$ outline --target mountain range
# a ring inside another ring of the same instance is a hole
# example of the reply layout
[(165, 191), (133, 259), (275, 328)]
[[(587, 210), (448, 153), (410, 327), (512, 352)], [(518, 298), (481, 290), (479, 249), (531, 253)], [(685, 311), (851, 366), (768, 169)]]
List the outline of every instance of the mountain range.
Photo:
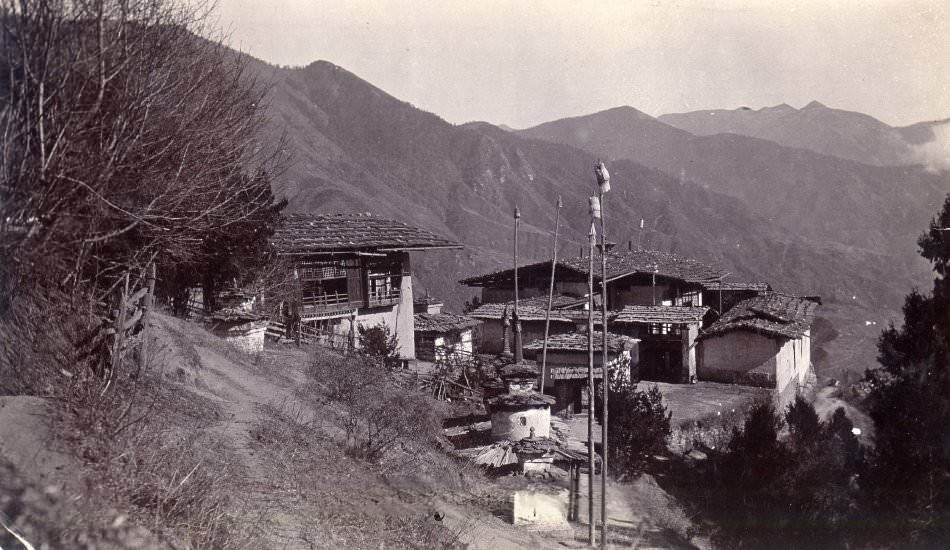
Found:
[(275, 184), (295, 212), (368, 211), (428, 228), (465, 243), (465, 251), (422, 254), (414, 259), (421, 286), (456, 307), (474, 291), (454, 285), (464, 276), (510, 264), (514, 205), (522, 210), (522, 254), (525, 260), (548, 258), (557, 195), (564, 197), (561, 254), (578, 255), (589, 225), (586, 197), (595, 191), (593, 166), (598, 158), (608, 159), (614, 186), (606, 205), (609, 239), (627, 246), (642, 246), (678, 252), (723, 266), (738, 280), (768, 280), (777, 288), (896, 306), (910, 286), (926, 284), (926, 267), (915, 254), (915, 240), (950, 189), (946, 173), (932, 173), (916, 165), (875, 166), (739, 134), (696, 135), (628, 107), (550, 123), (516, 132), (483, 122), (454, 125), (396, 98), (338, 66), (322, 61), (299, 68), (275, 68), (260, 62), (254, 66), (274, 84), (270, 99), (270, 140), (283, 136), (293, 161)]
[[(799, 109), (784, 104), (755, 110), (745, 107), (733, 110), (707, 110), (661, 115), (657, 120), (699, 136), (731, 133), (763, 139), (782, 145), (805, 149), (840, 158), (878, 166), (889, 166), (919, 163), (921, 159), (915, 150), (915, 145), (933, 138), (932, 130), (935, 125), (947, 124), (947, 120), (920, 123), (911, 127), (892, 127), (866, 114), (827, 107), (816, 100)], [(931, 135), (927, 138), (925, 130), (931, 130)]]

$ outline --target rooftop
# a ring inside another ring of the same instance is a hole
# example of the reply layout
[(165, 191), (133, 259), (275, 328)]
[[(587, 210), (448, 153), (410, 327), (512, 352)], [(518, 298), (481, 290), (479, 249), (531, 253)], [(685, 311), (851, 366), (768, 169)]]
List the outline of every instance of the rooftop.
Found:
[(452, 249), (463, 248), (460, 243), (443, 238), (433, 233), (399, 222), (367, 214), (318, 214), (312, 215), (292, 214), (287, 216), (283, 224), (276, 230), (272, 242), (280, 254), (320, 254), (368, 251), (396, 251), (447, 248)]
[(612, 322), (621, 323), (658, 323), (681, 324), (700, 323), (710, 309), (706, 307), (674, 306), (634, 306), (625, 306), (622, 311), (618, 313)]
[(772, 291), (772, 287), (767, 283), (761, 282), (747, 282), (716, 281), (703, 284), (704, 289), (712, 291), (752, 291), (762, 293)]
[[(726, 275), (724, 271), (697, 261), (666, 252), (651, 250), (638, 250), (607, 254), (607, 280), (610, 281), (636, 273), (653, 274), (662, 277), (684, 280), (688, 282), (704, 284), (719, 280)], [(460, 284), (471, 286), (493, 286), (510, 285), (513, 278), (513, 269), (507, 269), (461, 280)], [(560, 270), (564, 270), (587, 277), (590, 257), (576, 257), (558, 260), (557, 265)], [(550, 261), (544, 261), (519, 266), (519, 270), (550, 269)], [(598, 256), (595, 260), (594, 280), (601, 280), (601, 264)]]
[(716, 336), (735, 330), (748, 330), (775, 337), (794, 338), (801, 337), (811, 326), (818, 303), (812, 299), (808, 299), (775, 292), (771, 292), (742, 301), (737, 304), (703, 332), (699, 338)]
[(477, 326), (481, 322), (468, 316), (445, 313), (432, 314), (430, 313), (419, 313), (414, 315), (414, 332), (448, 333), (463, 330)]
[[(588, 337), (586, 333), (567, 333), (548, 337), (547, 351), (588, 351)], [(607, 333), (607, 344), (608, 352), (617, 353), (631, 348), (629, 347), (638, 340), (629, 337), (612, 333)], [(596, 331), (593, 334), (593, 347), (596, 353), (602, 349), (602, 343), (603, 339), (602, 332)], [(524, 346), (524, 350), (541, 351), (543, 346), (543, 339), (538, 339)]]
[(538, 408), (549, 407), (556, 402), (555, 397), (535, 392), (527, 393), (505, 393), (488, 400), (487, 404), (489, 409), (511, 409), (518, 410), (528, 408)]
[[(500, 319), (504, 316), (506, 309), (509, 320), (513, 312), (513, 303), (509, 302), (507, 303), (494, 303), (484, 304), (468, 314), (471, 317), (482, 319)], [(520, 321), (544, 321), (547, 315), (546, 300), (544, 305), (529, 303), (526, 301), (519, 301), (518, 313)], [(565, 314), (564, 310), (552, 309), (550, 317), (551, 321), (571, 322), (572, 318)]]

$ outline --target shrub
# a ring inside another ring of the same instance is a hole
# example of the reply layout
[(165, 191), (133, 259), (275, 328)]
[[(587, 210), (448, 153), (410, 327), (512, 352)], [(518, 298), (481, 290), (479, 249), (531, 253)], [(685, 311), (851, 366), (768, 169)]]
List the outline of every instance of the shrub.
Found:
[(348, 358), (325, 352), (318, 352), (311, 361), (310, 374), (314, 383), (322, 386), (329, 400), (342, 409), (341, 424), (345, 432), (347, 452), (371, 460), (379, 460), (388, 451), (401, 444), (416, 441), (430, 440), (438, 435), (441, 421), (432, 401), (425, 395), (396, 385), (392, 375), (375, 363), (363, 361), (358, 358)]
[(642, 472), (651, 456), (665, 452), (666, 442), (671, 432), (671, 414), (662, 403), (662, 396), (655, 384), (649, 391), (638, 391), (635, 384), (616, 384), (609, 395), (608, 406), (609, 415), (608, 438), (608, 466), (613, 474), (619, 477), (631, 476), (636, 477)]
[(373, 327), (358, 326), (358, 330), (362, 354), (372, 360), (391, 370), (397, 368), (400, 364), (400, 359), (398, 353), (398, 339), (384, 323)]

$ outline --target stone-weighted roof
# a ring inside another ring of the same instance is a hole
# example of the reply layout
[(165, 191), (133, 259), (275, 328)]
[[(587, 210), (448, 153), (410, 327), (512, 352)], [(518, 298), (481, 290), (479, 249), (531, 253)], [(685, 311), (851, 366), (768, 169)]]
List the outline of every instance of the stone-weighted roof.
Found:
[(272, 242), (280, 254), (332, 253), (370, 251), (393, 251), (415, 249), (462, 248), (461, 244), (404, 223), (367, 214), (316, 214), (312, 215), (292, 214), (287, 216), (283, 224), (278, 227), (272, 239)]
[[(503, 318), (506, 309), (510, 321), (513, 311), (513, 303), (494, 303), (484, 304), (468, 314), (471, 317), (482, 319), (490, 319), (495, 320)], [(546, 317), (547, 311), (546, 305), (534, 305), (519, 301), (518, 313), (520, 321), (544, 321)], [(564, 310), (552, 309), (550, 320), (556, 322), (572, 322), (572, 319), (566, 315)]]
[(724, 281), (720, 283), (720, 281), (716, 281), (703, 284), (704, 290), (729, 292), (748, 291), (763, 293), (772, 291), (772, 287), (768, 283), (760, 282), (742, 282)]
[(800, 338), (811, 326), (818, 303), (813, 300), (780, 293), (772, 292), (741, 301), (728, 311), (718, 320), (700, 334), (701, 339), (717, 336), (736, 330), (747, 330), (773, 337)]
[[(640, 250), (607, 254), (607, 282), (615, 279), (636, 273), (652, 274), (655, 272), (657, 276), (682, 280), (687, 282), (703, 284), (718, 280), (727, 274), (724, 271), (697, 261), (666, 252), (651, 250)], [(499, 286), (510, 283), (513, 277), (513, 269), (507, 269), (461, 280), (460, 284), (471, 286)], [(558, 260), (557, 267), (588, 277), (589, 257), (576, 257)], [(544, 261), (519, 266), (519, 270), (550, 269), (550, 261)], [(601, 278), (601, 261), (598, 255), (594, 262), (594, 279), (598, 282)]]
[(701, 323), (709, 308), (705, 307), (678, 306), (625, 306), (622, 311), (612, 320), (617, 323), (657, 323), (680, 324)]
[[(588, 351), (588, 338), (586, 333), (566, 333), (548, 337), (547, 351)], [(609, 353), (618, 353), (630, 347), (637, 340), (629, 337), (607, 332), (607, 348)], [(603, 348), (602, 344), (603, 340), (602, 332), (597, 331), (593, 332), (593, 347), (596, 353), (601, 353)], [(541, 351), (543, 347), (543, 339), (538, 339), (524, 346), (524, 350)]]
[(487, 400), (487, 405), (490, 410), (518, 410), (532, 408), (542, 408), (549, 407), (556, 402), (555, 397), (532, 391), (528, 393), (506, 393)]
[(424, 333), (428, 332), (441, 334), (455, 332), (465, 330), (479, 325), (481, 321), (462, 315), (457, 315), (446, 313), (419, 313), (414, 315), (414, 331)]

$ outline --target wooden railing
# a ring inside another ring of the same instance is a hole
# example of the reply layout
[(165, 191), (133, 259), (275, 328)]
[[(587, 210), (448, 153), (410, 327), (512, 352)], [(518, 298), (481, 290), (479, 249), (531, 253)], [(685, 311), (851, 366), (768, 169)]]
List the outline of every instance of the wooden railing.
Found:
[(302, 301), (302, 313), (305, 315), (311, 313), (326, 311), (332, 311), (351, 306), (349, 296), (346, 292), (333, 292), (314, 296), (305, 296)]
[(398, 303), (401, 297), (400, 289), (397, 287), (392, 288), (370, 289), (368, 302), (369, 306), (377, 306), (392, 305)]

